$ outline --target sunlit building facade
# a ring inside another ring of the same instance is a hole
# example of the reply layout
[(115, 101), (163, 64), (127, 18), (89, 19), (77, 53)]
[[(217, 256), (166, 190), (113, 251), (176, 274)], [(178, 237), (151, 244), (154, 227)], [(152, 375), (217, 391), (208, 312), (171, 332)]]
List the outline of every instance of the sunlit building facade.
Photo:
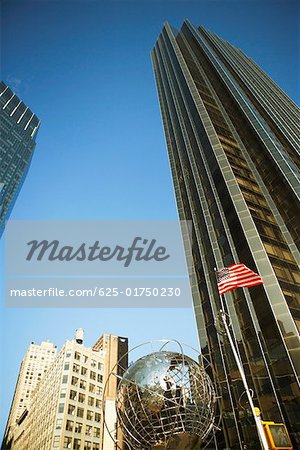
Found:
[(263, 419), (286, 423), (295, 448), (300, 448), (300, 395), (299, 386), (300, 364), (300, 298), (299, 247), (300, 241), (299, 110), (290, 98), (243, 52), (202, 27), (196, 28), (187, 19), (179, 31), (174, 30), (166, 23), (152, 53), (152, 58), (179, 214), (181, 219), (191, 221), (192, 260), (190, 277), (201, 351), (212, 363), (212, 376), (221, 398), (222, 430), (211, 445), (215, 449), (243, 449), (246, 443), (248, 449), (257, 450), (260, 446), (253, 419), (245, 401), (244, 388), (227, 340), (218, 323), (219, 300), (214, 268), (220, 269), (233, 263), (241, 262), (262, 276), (264, 284), (250, 289), (238, 289), (225, 295), (226, 306), (249, 385), (253, 390), (254, 402), (261, 410)]
[(56, 346), (50, 342), (44, 341), (39, 344), (31, 343), (21, 364), (20, 370), (11, 407), (3, 441), (2, 449), (7, 449), (11, 448), (12, 443), (17, 426), (20, 419), (30, 408), (33, 392), (39, 382), (56, 357)]
[(90, 450), (116, 450), (115, 439), (118, 438), (120, 448), (122, 448), (122, 435), (118, 436), (116, 424), (117, 420), (114, 404), (118, 377), (111, 377), (116, 382), (109, 386), (105, 386), (109, 374), (116, 369), (117, 358), (122, 358), (125, 366), (127, 365), (128, 339), (106, 334), (101, 337), (102, 345), (97, 340), (97, 346), (92, 348), (85, 347), (83, 343), (83, 331), (79, 328), (74, 339), (66, 342), (49, 369), (34, 390), (29, 408), (19, 419), (14, 434), (12, 446), (13, 450), (53, 450), (57, 449)]
[(0, 82), (0, 186), (0, 238), (4, 230), (5, 224), (9, 217), (17, 197), (27, 174), (35, 147), (36, 143), (35, 141), (40, 123), (37, 117), (18, 97), (5, 83)]

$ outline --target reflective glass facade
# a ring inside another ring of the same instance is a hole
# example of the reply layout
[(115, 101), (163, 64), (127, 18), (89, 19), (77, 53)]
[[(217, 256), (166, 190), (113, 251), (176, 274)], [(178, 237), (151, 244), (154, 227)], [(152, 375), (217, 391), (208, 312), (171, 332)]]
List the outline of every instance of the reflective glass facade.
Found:
[(2, 82), (0, 82), (0, 238), (3, 232), (6, 220), (8, 219), (16, 199), (21, 188), (27, 173), (35, 146), (35, 139), (40, 124), (39, 120), (25, 104)]
[(263, 277), (264, 284), (250, 289), (239, 289), (226, 294), (226, 306), (249, 385), (253, 389), (255, 405), (260, 407), (263, 419), (284, 422), (287, 426), (295, 447), (300, 449), (300, 394), (299, 385), (300, 363), (300, 292), (299, 252), (300, 240), (299, 110), (290, 98), (244, 53), (202, 27), (196, 28), (187, 19), (179, 32), (175, 31), (166, 23), (152, 53), (152, 58), (179, 214), (181, 219), (192, 221), (192, 258), (191, 283), (201, 351), (212, 363), (215, 384), (222, 399), (223, 431), (216, 438), (212, 448), (223, 449), (242, 449), (246, 442), (248, 450), (260, 448), (255, 426), (246, 404), (243, 386), (227, 340), (216, 328), (215, 321), (220, 306), (214, 270), (240, 261)]

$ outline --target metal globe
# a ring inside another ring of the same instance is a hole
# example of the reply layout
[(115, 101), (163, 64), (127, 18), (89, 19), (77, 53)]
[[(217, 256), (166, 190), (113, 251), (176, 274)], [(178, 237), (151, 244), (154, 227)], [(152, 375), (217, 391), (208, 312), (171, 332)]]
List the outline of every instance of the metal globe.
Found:
[(160, 351), (143, 356), (128, 368), (119, 384), (116, 403), (117, 416), (129, 449), (158, 450), (162, 449), (175, 450), (191, 450), (197, 448), (213, 428), (216, 410), (216, 397), (212, 382), (202, 366), (188, 356), (180, 353), (168, 351)]

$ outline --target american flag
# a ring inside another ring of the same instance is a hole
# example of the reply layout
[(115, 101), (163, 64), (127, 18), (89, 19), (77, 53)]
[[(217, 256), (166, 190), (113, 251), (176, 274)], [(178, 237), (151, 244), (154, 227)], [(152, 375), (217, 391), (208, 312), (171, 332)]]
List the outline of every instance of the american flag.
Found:
[(262, 279), (259, 275), (248, 268), (243, 264), (237, 263), (239, 264), (234, 264), (217, 272), (217, 277), (218, 287), (220, 295), (222, 295), (225, 293), (238, 288), (239, 287), (252, 287), (263, 283)]

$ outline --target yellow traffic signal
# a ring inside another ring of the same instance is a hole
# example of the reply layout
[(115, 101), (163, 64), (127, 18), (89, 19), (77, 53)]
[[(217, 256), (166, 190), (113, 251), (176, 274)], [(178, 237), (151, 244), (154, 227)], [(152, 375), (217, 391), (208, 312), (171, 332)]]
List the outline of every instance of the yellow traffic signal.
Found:
[(262, 422), (270, 450), (294, 450), (288, 433), (286, 427), (283, 423), (277, 423), (266, 421), (262, 421)]

